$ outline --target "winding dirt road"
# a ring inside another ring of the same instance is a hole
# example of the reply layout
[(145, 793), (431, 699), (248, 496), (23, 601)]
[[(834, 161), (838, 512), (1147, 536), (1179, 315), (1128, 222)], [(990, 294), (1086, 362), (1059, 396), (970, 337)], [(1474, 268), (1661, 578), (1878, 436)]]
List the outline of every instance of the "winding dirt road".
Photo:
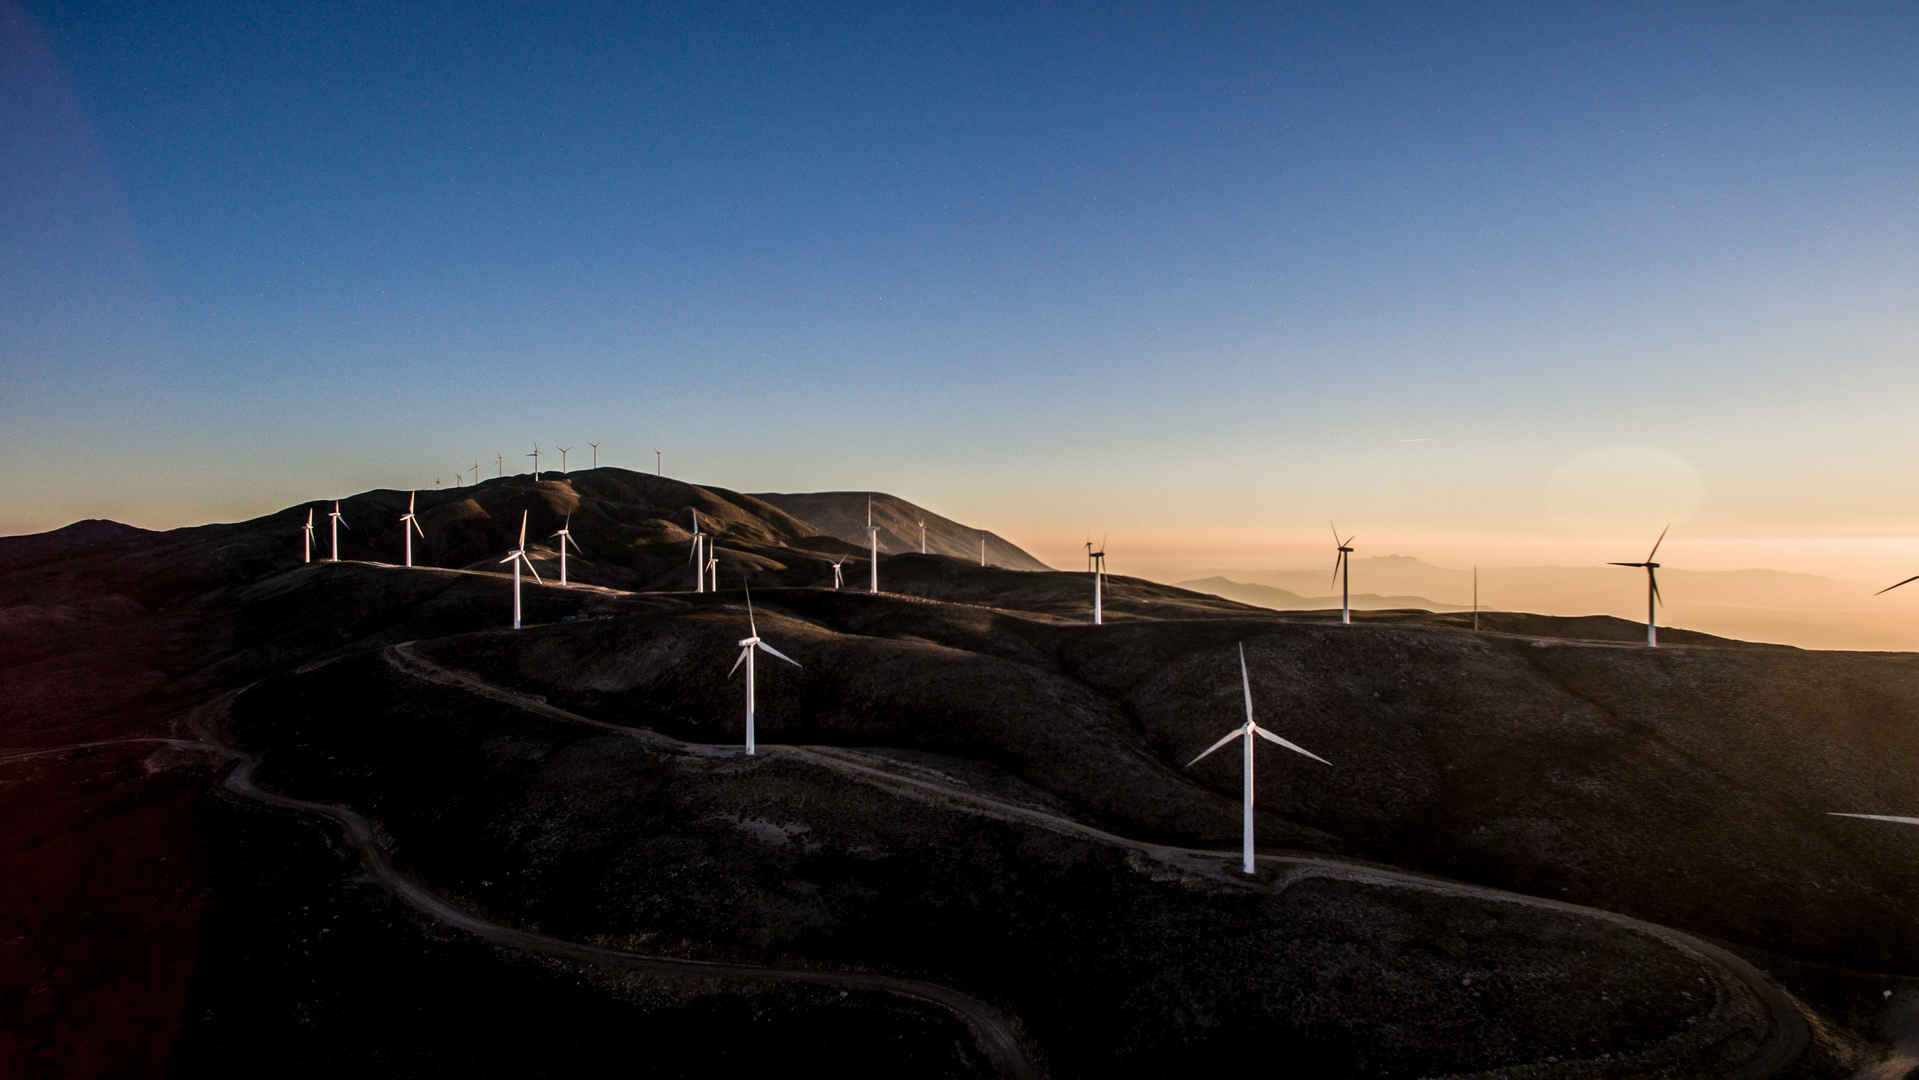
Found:
[[(1303, 854), (1258, 855), (1259, 863), (1284, 869), (1275, 883), (1247, 879), (1234, 868), (1240, 853), (1157, 844), (1108, 832), (1047, 810), (968, 790), (926, 769), (850, 749), (762, 744), (760, 754), (803, 759), (898, 794), (1011, 823), (1024, 824), (1094, 842), (1123, 848), (1238, 887), (1267, 888), (1279, 893), (1304, 880), (1321, 878), (1479, 900), (1591, 919), (1659, 941), (1720, 977), (1719, 984), (1743, 989), (1761, 1004), (1771, 1020), (1767, 1037), (1731, 1076), (1756, 1080), (1779, 1075), (1795, 1063), (1810, 1043), (1810, 1027), (1795, 1001), (1749, 962), (1725, 949), (1678, 930), (1612, 911), (1398, 870)], [(556, 707), (537, 697), (491, 684), (468, 672), (448, 668), (422, 657), (407, 642), (384, 650), (385, 660), (397, 671), (427, 682), (458, 689), (549, 718), (617, 733), (672, 752), (708, 756), (737, 753), (731, 748), (682, 741), (658, 732), (599, 721)], [(1722, 996), (1716, 1007), (1728, 1007)]]

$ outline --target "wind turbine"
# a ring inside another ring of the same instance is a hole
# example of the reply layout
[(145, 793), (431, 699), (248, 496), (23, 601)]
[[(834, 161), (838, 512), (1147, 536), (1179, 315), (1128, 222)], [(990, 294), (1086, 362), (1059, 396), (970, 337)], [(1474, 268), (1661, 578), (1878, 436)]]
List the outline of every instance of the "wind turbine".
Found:
[(501, 563), (512, 563), (514, 572), (513, 629), (518, 630), (521, 626), (521, 563), (542, 585), (543, 582), (527, 555), (525, 549), (525, 538), (527, 523), (527, 511), (523, 510), (523, 516), (518, 545)]
[(1094, 568), (1093, 549), (1094, 545), (1090, 538), (1084, 542), (1088, 560), (1088, 572), (1091, 573)]
[(310, 507), (303, 533), (303, 563), (311, 563), (311, 550), (315, 536), (315, 531), (313, 521), (314, 510)]
[(503, 453), (496, 453), (497, 472), (496, 477), (503, 477), (504, 461)]
[(704, 550), (703, 542), (706, 535), (700, 531), (697, 510), (689, 508), (693, 522), (691, 562), (694, 566), (696, 575), (696, 593), (703, 593), (705, 581)]
[(716, 593), (718, 592), (717, 579), (717, 573), (718, 563), (715, 545), (709, 544), (706, 568), (710, 576), (710, 590)]
[(1243, 760), (1243, 785), (1244, 789), (1242, 867), (1245, 874), (1254, 874), (1254, 735), (1325, 764), (1330, 763), (1307, 750), (1258, 726), (1254, 719), (1249, 677), (1242, 643), (1239, 648), (1246, 716), (1245, 724), (1235, 729), (1186, 764), (1187, 769), (1236, 738), (1244, 737)]
[(746, 753), (750, 756), (755, 754), (755, 677), (754, 650), (759, 649), (796, 667), (803, 667), (760, 639), (753, 616), (750, 598), (750, 586), (746, 586), (746, 598), (749, 617), (750, 637), (739, 642), (741, 652), (728, 675), (729, 680), (744, 662), (746, 670), (746, 718), (745, 731)]
[(477, 461), (470, 467), (474, 475), (474, 485), (477, 486), (480, 481), (479, 475), (480, 463)]
[(564, 476), (567, 471), (567, 465), (566, 463), (567, 455), (571, 448), (565, 447), (556, 447), (562, 455), (562, 472)]
[(833, 562), (832, 566), (834, 581), (833, 587), (836, 592), (842, 587), (843, 581), (842, 565), (845, 558), (843, 555), (841, 558)]
[(588, 442), (592, 450), (592, 456), (593, 468), (597, 469), (597, 448), (599, 444), (596, 442)]
[(583, 555), (583, 551), (570, 535), (570, 512), (566, 517), (562, 528), (551, 535), (560, 538), (560, 583), (563, 587), (568, 584), (567, 567), (567, 547), (570, 542), (574, 549)]
[(423, 540), (424, 534), (415, 516), (415, 503), (418, 492), (410, 493), (408, 512), (401, 517), (402, 529), (405, 540), (405, 567), (412, 568), (411, 542), (414, 532), (418, 532)]
[(1656, 625), (1656, 606), (1661, 600), (1656, 580), (1656, 570), (1661, 564), (1651, 561), (1671, 525), (1668, 525), (1660, 534), (1646, 560), (1642, 562), (1610, 562), (1609, 565), (1645, 568), (1648, 574), (1649, 591), (1648, 604), (1647, 643), (1650, 648), (1658, 645)]
[(983, 569), (987, 564), (986, 557), (986, 535), (982, 531), (980, 539), (981, 552), (980, 557), (980, 564)]
[(918, 521), (920, 532), (920, 554), (927, 555), (926, 532), (925, 522), (923, 518)]
[(872, 523), (872, 512), (871, 494), (867, 500), (867, 523), (866, 530), (869, 535), (871, 547), (870, 579), (869, 592), (874, 594), (878, 592), (878, 575), (877, 571), (878, 563), (877, 540), (879, 528)]
[(1480, 629), (1479, 620), (1479, 610), (1477, 566), (1474, 564), (1472, 583), (1473, 609), (1473, 628), (1476, 632)]
[(1919, 579), (1919, 575), (1915, 575), (1878, 591), (1874, 595), (1880, 595)]
[(535, 442), (531, 453), (527, 455), (533, 459), (533, 469), (532, 478), (536, 483), (539, 479), (539, 465), (538, 463), (540, 451), (537, 442)]
[(330, 527), (330, 533), (332, 545), (332, 552), (331, 561), (338, 561), (337, 533), (339, 526), (345, 524), (343, 517), (339, 509), (339, 504), (336, 500), (334, 510), (328, 515), (331, 520)]
[(1344, 570), (1344, 582), (1342, 586), (1342, 623), (1350, 625), (1350, 563), (1349, 556), (1354, 550), (1351, 546), (1353, 537), (1349, 536), (1344, 541), (1340, 541), (1336, 528), (1329, 524), (1336, 544), (1336, 560), (1332, 579), (1333, 583), (1341, 583)]
[(663, 462), (662, 451), (656, 448), (656, 475), (663, 476)]
[(1094, 625), (1103, 625), (1103, 588), (1104, 560), (1106, 556), (1104, 549), (1105, 537), (1102, 537), (1098, 550), (1092, 550), (1089, 542), (1089, 558), (1093, 565), (1094, 591)]

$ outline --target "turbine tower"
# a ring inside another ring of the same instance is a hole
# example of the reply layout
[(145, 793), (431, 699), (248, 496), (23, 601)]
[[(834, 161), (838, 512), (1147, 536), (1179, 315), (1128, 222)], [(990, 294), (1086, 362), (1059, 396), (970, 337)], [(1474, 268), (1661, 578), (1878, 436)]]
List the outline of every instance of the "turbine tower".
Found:
[(1648, 604), (1647, 643), (1649, 647), (1657, 647), (1656, 606), (1662, 599), (1659, 592), (1656, 580), (1656, 570), (1662, 565), (1652, 560), (1670, 527), (1669, 524), (1660, 534), (1644, 562), (1612, 562), (1608, 565), (1645, 568), (1648, 574)]
[(571, 448), (567, 447), (560, 447), (556, 446), (562, 457), (562, 472), (564, 476), (567, 472), (567, 455)]
[(1246, 716), (1245, 724), (1229, 733), (1186, 764), (1187, 769), (1236, 738), (1244, 737), (1243, 760), (1243, 828), (1242, 869), (1245, 874), (1254, 874), (1254, 736), (1260, 737), (1326, 765), (1330, 762), (1258, 726), (1254, 720), (1249, 678), (1242, 643), (1239, 648)]
[(303, 533), (303, 563), (311, 563), (311, 550), (315, 537), (315, 530), (313, 522), (314, 510), (310, 507)]
[(690, 510), (693, 522), (692, 547), (689, 560), (695, 568), (696, 582), (696, 593), (703, 593), (705, 589), (704, 544), (705, 534), (701, 532), (696, 508)]
[(922, 517), (918, 522), (920, 533), (920, 554), (924, 555), (927, 554), (926, 528), (926, 523)]
[(539, 479), (539, 458), (540, 450), (536, 441), (531, 452), (528, 456), (533, 459), (533, 467), (532, 478), (536, 483)]
[(333, 511), (329, 513), (331, 544), (332, 550), (331, 561), (338, 562), (338, 549), (337, 538), (338, 528), (345, 523), (339, 508), (339, 504), (336, 500)]
[(749, 618), (750, 636), (738, 643), (741, 649), (740, 654), (728, 675), (729, 680), (744, 662), (746, 670), (746, 707), (745, 738), (746, 752), (750, 757), (756, 753), (755, 732), (755, 669), (753, 653), (757, 648), (796, 667), (802, 666), (763, 641), (758, 636), (750, 600), (750, 586), (747, 586), (746, 596)]
[(527, 525), (527, 511), (523, 510), (523, 516), (518, 545), (501, 563), (513, 563), (514, 583), (512, 628), (518, 630), (521, 626), (521, 564), (542, 584), (543, 583), (525, 551), (525, 537)]
[(1342, 599), (1342, 623), (1350, 625), (1350, 562), (1349, 557), (1354, 549), (1350, 546), (1354, 537), (1349, 536), (1344, 541), (1340, 541), (1336, 528), (1330, 525), (1336, 545), (1336, 560), (1332, 579), (1333, 583), (1341, 583), (1343, 570)]
[(1093, 625), (1103, 625), (1103, 582), (1105, 553), (1104, 549), (1105, 537), (1103, 537), (1097, 550), (1093, 550), (1089, 541), (1089, 558), (1092, 564), (1092, 573), (1094, 585)]
[(869, 593), (878, 594), (878, 560), (877, 541), (879, 528), (872, 523), (872, 513), (871, 494), (867, 500), (867, 521), (866, 530), (869, 535), (871, 550), (870, 575)]
[(592, 458), (593, 468), (597, 470), (597, 448), (599, 444), (596, 442), (589, 442), (589, 445), (592, 451)]
[(570, 534), (570, 512), (566, 517), (562, 528), (551, 535), (560, 539), (560, 583), (563, 587), (568, 584), (567, 565), (567, 547), (570, 542), (575, 551), (584, 554)]
[(412, 558), (411, 543), (414, 533), (418, 532), (423, 540), (424, 534), (415, 516), (415, 502), (418, 492), (412, 492), (409, 497), (409, 511), (401, 517), (402, 529), (405, 540), (405, 565), (408, 569), (413, 566)]

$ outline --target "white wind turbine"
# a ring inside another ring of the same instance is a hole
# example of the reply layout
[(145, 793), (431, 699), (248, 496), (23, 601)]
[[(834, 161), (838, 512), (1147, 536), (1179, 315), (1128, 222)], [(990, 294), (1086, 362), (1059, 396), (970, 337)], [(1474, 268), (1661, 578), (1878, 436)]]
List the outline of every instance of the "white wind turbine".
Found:
[(656, 475), (663, 475), (663, 458), (661, 450), (656, 449)]
[(1473, 571), (1472, 587), (1473, 605), (1473, 628), (1476, 632), (1480, 629), (1479, 620), (1479, 606), (1477, 566), (1474, 564)]
[(513, 613), (512, 627), (516, 630), (521, 628), (521, 565), (524, 564), (527, 570), (543, 585), (543, 581), (525, 551), (525, 538), (527, 523), (527, 511), (523, 510), (523, 516), (518, 545), (501, 563), (513, 563), (514, 582)]
[(918, 520), (918, 524), (920, 531), (920, 554), (927, 555), (926, 525), (924, 518)]
[(1670, 527), (1669, 524), (1660, 534), (1646, 560), (1641, 562), (1611, 562), (1607, 565), (1645, 568), (1648, 574), (1649, 589), (1648, 604), (1647, 643), (1650, 648), (1658, 645), (1656, 625), (1656, 605), (1662, 600), (1656, 583), (1656, 570), (1662, 565), (1652, 560)]
[(503, 477), (504, 473), (504, 458), (503, 453), (496, 453), (496, 464), (497, 468), (496, 477)]
[(692, 542), (690, 561), (695, 568), (696, 580), (696, 593), (704, 593), (705, 587), (704, 543), (705, 535), (700, 529), (697, 510), (690, 508), (693, 523)]
[(539, 479), (539, 458), (540, 450), (536, 441), (531, 452), (528, 456), (533, 459), (533, 466), (532, 479), (537, 482)]
[(1342, 624), (1350, 624), (1350, 555), (1354, 549), (1350, 546), (1354, 537), (1349, 536), (1344, 541), (1340, 541), (1336, 528), (1329, 524), (1335, 540), (1337, 552), (1335, 566), (1333, 570), (1333, 582), (1342, 582), (1342, 571), (1344, 571), (1342, 589)]
[(551, 535), (560, 539), (560, 583), (563, 587), (568, 584), (567, 565), (567, 547), (570, 542), (575, 551), (583, 555), (583, 551), (571, 536), (570, 531), (570, 514), (569, 512), (561, 529)]
[(834, 581), (833, 587), (836, 592), (842, 587), (843, 581), (842, 565), (845, 557), (844, 556), (833, 562), (832, 566)]
[(564, 476), (567, 471), (567, 455), (571, 448), (567, 447), (556, 447), (562, 455), (562, 472)]
[(866, 530), (869, 535), (871, 550), (870, 575), (869, 592), (874, 594), (878, 593), (878, 560), (877, 541), (879, 529), (872, 522), (872, 506), (870, 493), (867, 500), (867, 521)]
[(718, 563), (715, 544), (708, 543), (708, 557), (706, 567), (710, 578), (709, 583), (710, 591), (718, 593), (717, 576)]
[(1245, 724), (1229, 733), (1186, 764), (1188, 768), (1236, 738), (1244, 737), (1243, 758), (1243, 828), (1242, 869), (1245, 874), (1254, 874), (1254, 736), (1260, 737), (1326, 765), (1330, 762), (1258, 726), (1254, 720), (1249, 678), (1242, 643), (1239, 648), (1246, 716)]
[(339, 504), (336, 500), (333, 511), (329, 513), (331, 545), (332, 550), (331, 561), (338, 561), (338, 547), (337, 538), (338, 528), (345, 523), (339, 508)]
[(315, 528), (313, 522), (314, 510), (310, 507), (303, 533), (303, 563), (311, 563), (311, 550), (315, 537)]
[(986, 549), (986, 535), (982, 531), (980, 539), (980, 564), (983, 569), (987, 564)]
[(592, 456), (593, 468), (597, 469), (597, 448), (599, 444), (596, 442), (589, 442), (589, 445), (592, 450)]
[(480, 481), (479, 473), (480, 469), (480, 464), (477, 460), (471, 467), (474, 477), (473, 483), (476, 487)]
[(746, 671), (746, 711), (745, 734), (746, 752), (749, 756), (755, 754), (755, 677), (754, 650), (759, 649), (796, 667), (803, 667), (759, 638), (753, 615), (750, 597), (750, 586), (747, 586), (746, 596), (749, 618), (750, 636), (738, 643), (741, 649), (740, 654), (728, 675), (729, 680), (744, 662)]
[(418, 492), (412, 492), (409, 497), (409, 508), (406, 514), (401, 516), (402, 529), (405, 540), (405, 566), (411, 568), (413, 564), (412, 559), (411, 542), (414, 532), (418, 532), (423, 540), (424, 534), (417, 520), (415, 512), (415, 502)]

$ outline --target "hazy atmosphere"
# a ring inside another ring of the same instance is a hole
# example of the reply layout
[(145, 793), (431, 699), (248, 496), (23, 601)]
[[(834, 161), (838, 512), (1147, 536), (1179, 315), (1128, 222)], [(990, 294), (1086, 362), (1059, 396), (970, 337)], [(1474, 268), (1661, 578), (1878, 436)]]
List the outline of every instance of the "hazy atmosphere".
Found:
[(1914, 23), (1909, 6), (1586, 9), (1304, 4), (1201, 15), (1070, 7), (961, 9), (570, 6), (560, 19), (515, 5), (243, 12), (224, 5), (17, 5), (5, 2), (0, 123), (0, 340), (7, 469), (0, 471), (0, 532), (32, 532), (93, 515), (150, 527), (244, 518), (312, 496), (452, 482), (454, 469), (526, 471), (530, 444), (601, 442), (601, 461), (643, 469), (664, 448), (669, 475), (747, 490), (883, 489), (993, 528), (1066, 567), (1084, 538), (1110, 534), (1112, 568), (1173, 581), (1223, 568), (1308, 568), (1329, 518), (1360, 537), (1360, 555), (1402, 553), (1447, 566), (1577, 564), (1634, 557), (1669, 520), (1673, 566), (1811, 572), (1874, 588), (1919, 570), (1919, 429), (1908, 416), (1919, 382), (1919, 225)]

